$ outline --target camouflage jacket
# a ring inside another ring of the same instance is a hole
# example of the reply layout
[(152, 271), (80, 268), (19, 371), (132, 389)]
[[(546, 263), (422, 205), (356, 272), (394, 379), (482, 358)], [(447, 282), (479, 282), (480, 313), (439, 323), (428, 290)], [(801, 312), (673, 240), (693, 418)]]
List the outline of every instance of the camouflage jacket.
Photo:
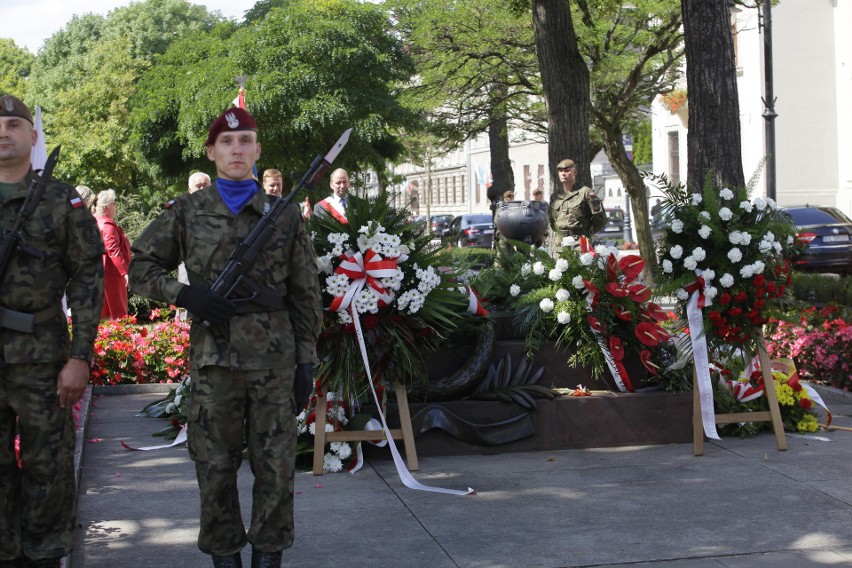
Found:
[[(316, 356), (316, 346), (322, 315), (320, 289), (313, 252), (298, 206), (292, 203), (276, 221), (277, 229), (249, 273), (251, 279), (261, 285), (278, 291), (284, 299), (284, 309), (266, 309), (253, 304), (250, 313), (239, 313), (230, 320), (229, 337), (220, 336), (194, 321), (190, 332), (192, 366), (214, 365), (246, 370), (281, 368), (299, 363), (314, 363)], [(132, 292), (173, 304), (183, 286), (173, 275), (180, 262), (184, 262), (190, 283), (211, 286), (226, 264), (229, 256), (260, 218), (268, 205), (267, 197), (261, 187), (237, 215), (233, 214), (221, 198), (215, 184), (200, 191), (184, 195), (173, 202), (150, 224), (133, 244), (130, 278)]]
[[(13, 255), (0, 284), (0, 307), (36, 315), (33, 334), (1, 328), (4, 363), (36, 363), (66, 360), (70, 356), (90, 361), (93, 355), (93, 344), (96, 337), (103, 299), (103, 275), (102, 256), (104, 249), (96, 222), (73, 188), (53, 179), (24, 230), (24, 244), (45, 254), (41, 259), (19, 252)], [(19, 184), (4, 184), (4, 199), (0, 205), (0, 228), (4, 233), (10, 230), (27, 193), (33, 174), (32, 170)], [(62, 305), (63, 294), (67, 297), (67, 304), (72, 313), (71, 338)]]
[(598, 196), (589, 188), (585, 186), (567, 193), (562, 190), (557, 191), (552, 194), (548, 212), (550, 227), (559, 234), (576, 236), (581, 235), (592, 236), (606, 224), (607, 218), (605, 210)]

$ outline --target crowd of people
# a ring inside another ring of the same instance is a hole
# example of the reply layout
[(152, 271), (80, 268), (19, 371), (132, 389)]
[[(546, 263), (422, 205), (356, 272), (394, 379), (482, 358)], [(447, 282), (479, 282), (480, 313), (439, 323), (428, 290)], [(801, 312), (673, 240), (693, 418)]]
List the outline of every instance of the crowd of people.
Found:
[[(293, 542), (293, 487), (297, 416), (311, 394), (317, 341), (322, 319), (321, 291), (305, 217), (326, 215), (346, 224), (351, 179), (343, 168), (330, 173), (330, 195), (313, 205), (290, 203), (275, 220), (269, 239), (251, 266), (251, 278), (223, 296), (213, 285), (228, 263), (235, 243), (244, 239), (284, 191), (281, 171), (267, 168), (259, 182), (254, 169), (262, 150), (255, 118), (241, 108), (229, 108), (210, 124), (204, 147), (216, 177), (198, 171), (189, 176), (187, 192), (168, 203), (132, 244), (115, 220), (119, 200), (113, 188), (96, 193), (83, 184), (75, 188), (31, 169), (30, 151), (38, 139), (30, 110), (21, 100), (9, 95), (0, 97), (0, 227), (5, 235), (25, 239), (0, 263), (0, 340), (4, 346), (0, 377), (0, 489), (4, 514), (0, 516), (0, 568), (57, 567), (73, 547), (75, 507), (73, 406), (85, 392), (99, 320), (127, 316), (129, 292), (180, 307), (191, 317), (190, 364), (193, 386), (188, 409), (188, 449), (195, 466), (200, 496), (199, 550), (211, 556), (215, 568), (241, 567), (240, 549), (252, 545), (252, 568), (280, 567), (283, 553)], [(589, 234), (599, 223), (600, 203), (588, 188), (573, 189), (576, 165), (567, 159), (557, 167), (563, 187), (553, 194), (549, 210), (551, 230), (560, 235)], [(245, 448), (255, 478), (250, 526), (246, 529), (241, 518), (236, 479)], [(37, 210), (24, 231), (15, 225), (31, 195), (40, 195)], [(13, 448), (15, 436), (20, 436), (20, 466)], [(509, 190), (501, 197), (509, 201), (515, 197)]]

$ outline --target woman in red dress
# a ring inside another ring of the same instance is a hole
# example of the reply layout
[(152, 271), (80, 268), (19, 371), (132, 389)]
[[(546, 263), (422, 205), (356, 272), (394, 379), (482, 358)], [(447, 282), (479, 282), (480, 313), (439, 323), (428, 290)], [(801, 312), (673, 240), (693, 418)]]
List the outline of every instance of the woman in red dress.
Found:
[(117, 319), (128, 315), (128, 269), (131, 257), (130, 243), (123, 231), (113, 220), (117, 211), (115, 190), (109, 189), (98, 193), (95, 211), (95, 217), (105, 245), (105, 252), (103, 256), (104, 276), (104, 300), (101, 319)]

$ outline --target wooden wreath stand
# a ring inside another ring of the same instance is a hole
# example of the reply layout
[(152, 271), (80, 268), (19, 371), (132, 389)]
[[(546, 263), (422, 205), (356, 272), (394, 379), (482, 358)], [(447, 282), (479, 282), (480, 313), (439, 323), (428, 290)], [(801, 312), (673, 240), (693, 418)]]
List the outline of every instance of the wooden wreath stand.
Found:
[[(312, 471), (314, 475), (322, 475), (325, 450), (325, 443), (341, 441), (346, 442), (358, 442), (380, 440), (386, 439), (385, 431), (381, 430), (369, 430), (330, 432), (325, 431), (327, 412), (327, 401), (325, 396), (317, 396), (313, 466)], [(409, 470), (414, 471), (419, 469), (406, 391), (405, 387), (398, 382), (394, 382), (394, 386), (401, 428), (397, 429), (391, 429), (390, 433), (393, 439), (400, 439), (404, 441), (407, 462)]]
[[(787, 444), (773, 377), (771, 372), (770, 363), (766, 350), (764, 338), (761, 331), (758, 341), (758, 354), (764, 385), (764, 392), (768, 402), (769, 411), (736, 413), (715, 414), (715, 424), (725, 424), (743, 422), (764, 422), (771, 421), (776, 440), (778, 450), (783, 451), (787, 449)], [(700, 456), (704, 454), (704, 436), (697, 380), (697, 372), (694, 368), (693, 379), (694, 402), (693, 407), (693, 428), (694, 456)]]

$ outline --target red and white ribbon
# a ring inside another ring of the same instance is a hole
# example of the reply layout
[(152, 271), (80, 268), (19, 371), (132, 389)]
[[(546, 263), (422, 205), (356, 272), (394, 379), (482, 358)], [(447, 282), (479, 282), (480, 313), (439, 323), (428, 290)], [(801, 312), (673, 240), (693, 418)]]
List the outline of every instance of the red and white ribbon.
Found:
[(479, 299), (478, 295), (472, 287), (468, 286), (467, 288), (469, 303), (467, 311), (479, 317), (484, 317), (488, 316), (488, 312), (482, 305)]
[(626, 369), (621, 361), (617, 361), (607, 346), (602, 336), (597, 332), (593, 330), (595, 336), (605, 360), (612, 376), (617, 386), (621, 392), (636, 392), (630, 380)]
[(698, 280), (686, 288), (690, 294), (687, 304), (686, 309), (690, 335), (693, 347), (694, 366), (697, 380), (694, 388), (698, 389), (703, 428), (705, 434), (709, 439), (720, 440), (716, 427), (712, 385), (709, 370), (710, 366), (708, 350), (704, 328), (702, 308), (712, 304), (712, 300), (704, 295), (705, 281), (699, 276)]
[(396, 277), (400, 272), (395, 259), (384, 259), (371, 249), (367, 249), (365, 253), (357, 252), (350, 255), (346, 255), (335, 270), (335, 274), (345, 274), (350, 280), (349, 288), (341, 295), (333, 298), (329, 310), (339, 312), (344, 312), (349, 308), (356, 295), (366, 286), (370, 287), (375, 293), (378, 298), (380, 307), (389, 304), (393, 299), (393, 292), (384, 287), (381, 278)]
[(763, 387), (754, 386), (750, 382), (744, 381), (737, 381), (729, 380), (727, 382), (734, 396), (739, 402), (743, 403), (751, 401), (761, 397), (764, 393)]
[(408, 488), (425, 491), (455, 495), (466, 495), (476, 493), (471, 487), (466, 490), (456, 490), (432, 487), (421, 484), (411, 474), (405, 465), (400, 455), (381, 408), (374, 385), (359, 316), (358, 312), (354, 304), (350, 304), (349, 308), (354, 324), (367, 377), (384, 433), (389, 447), (399, 476), (403, 484)]
[[(594, 326), (590, 326), (603, 355), (614, 381), (621, 392), (636, 392), (621, 359), (623, 359), (623, 349), (621, 354), (621, 358), (615, 358), (607, 345), (602, 334)], [(591, 283), (586, 283), (587, 291), (586, 299), (588, 304), (587, 309), (590, 313), (592, 310), (592, 306), (595, 302), (598, 291)], [(589, 246), (585, 237), (581, 237), (581, 246)]]

